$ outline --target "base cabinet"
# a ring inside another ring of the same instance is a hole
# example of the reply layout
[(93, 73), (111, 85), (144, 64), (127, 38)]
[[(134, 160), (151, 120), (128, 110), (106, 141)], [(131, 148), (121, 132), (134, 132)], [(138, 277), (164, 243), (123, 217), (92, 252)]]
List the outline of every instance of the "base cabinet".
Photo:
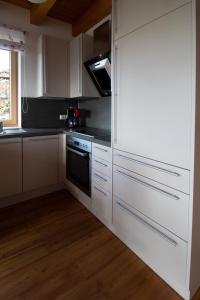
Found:
[(115, 196), (113, 206), (113, 224), (117, 235), (142, 259), (171, 285), (176, 288), (179, 293), (183, 295), (185, 294), (185, 284), (187, 272), (187, 252), (188, 247), (187, 243), (155, 223), (151, 221), (134, 209), (129, 207)]
[(41, 136), (39, 137), (32, 137), (23, 139), (23, 190), (24, 192), (45, 187), (56, 184), (58, 183), (59, 173), (58, 167), (59, 165), (59, 136)]
[(14, 138), (10, 139), (4, 139), (0, 140), (0, 168), (1, 172), (0, 189), (0, 198), (6, 197), (18, 194), (22, 192), (22, 143), (21, 138)]
[(93, 143), (92, 146), (92, 211), (105, 225), (110, 226), (112, 223), (112, 152), (111, 148), (100, 145)]

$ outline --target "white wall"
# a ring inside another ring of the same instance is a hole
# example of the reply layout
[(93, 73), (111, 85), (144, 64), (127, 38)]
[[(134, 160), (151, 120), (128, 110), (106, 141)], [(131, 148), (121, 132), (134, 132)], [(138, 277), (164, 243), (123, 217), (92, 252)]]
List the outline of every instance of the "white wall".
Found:
[(27, 9), (22, 8), (2, 1), (0, 1), (0, 24), (4, 24), (16, 27), (19, 29), (24, 30), (29, 33), (31, 32), (37, 34), (43, 33), (47, 35), (54, 36), (60, 38), (67, 39), (65, 40), (70, 40), (72, 36), (71, 31), (71, 25), (61, 21), (48, 17), (47, 16), (42, 24), (43, 25), (38, 26), (30, 24), (30, 11)]
[(1, 1), (0, 2), (0, 25), (3, 24), (15, 27), (20, 30), (25, 31), (26, 40), (25, 53), (25, 69), (22, 65), (22, 96), (37, 97), (37, 80), (36, 82), (37, 75), (37, 43), (39, 35), (42, 34), (59, 38), (69, 41), (72, 37), (72, 32), (71, 25), (61, 21), (48, 17), (46, 17), (43, 23), (39, 26), (34, 25), (30, 24), (30, 10), (26, 9)]

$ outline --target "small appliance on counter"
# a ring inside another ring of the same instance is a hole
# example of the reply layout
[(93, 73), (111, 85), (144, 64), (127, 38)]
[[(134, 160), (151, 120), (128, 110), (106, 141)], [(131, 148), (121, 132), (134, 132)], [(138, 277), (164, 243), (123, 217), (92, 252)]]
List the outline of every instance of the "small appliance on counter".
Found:
[(73, 108), (71, 107), (67, 109), (66, 127), (67, 126), (69, 128), (74, 128), (79, 127), (80, 119), (80, 109), (78, 108)]

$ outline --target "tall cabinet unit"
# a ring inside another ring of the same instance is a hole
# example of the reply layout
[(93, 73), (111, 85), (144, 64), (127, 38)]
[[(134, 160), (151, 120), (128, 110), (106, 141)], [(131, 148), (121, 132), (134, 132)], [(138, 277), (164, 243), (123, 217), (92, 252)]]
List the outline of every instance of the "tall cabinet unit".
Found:
[(200, 248), (199, 238), (196, 233), (200, 231), (200, 211), (198, 183), (200, 179), (199, 169), (200, 163), (198, 156), (199, 150), (198, 139), (199, 125), (197, 119), (195, 131), (195, 112), (198, 116), (199, 103), (199, 95), (195, 96), (196, 61), (195, 52), (198, 41), (198, 21), (199, 13), (196, 1), (177, 0), (173, 1), (156, 0), (150, 1), (114, 0), (113, 5), (113, 47), (114, 51), (113, 84), (114, 93), (113, 104), (113, 146), (114, 150), (113, 159), (113, 223), (116, 234), (157, 273), (180, 294), (186, 299), (190, 299), (200, 285), (200, 265), (197, 253)]

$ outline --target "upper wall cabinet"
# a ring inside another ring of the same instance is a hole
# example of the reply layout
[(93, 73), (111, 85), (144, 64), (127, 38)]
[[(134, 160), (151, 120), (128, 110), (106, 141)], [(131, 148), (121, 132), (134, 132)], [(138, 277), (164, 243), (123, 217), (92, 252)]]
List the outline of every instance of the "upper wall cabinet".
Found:
[(93, 57), (93, 40), (91, 36), (85, 34), (81, 34), (70, 42), (70, 52), (69, 57), (70, 63), (69, 61), (70, 67), (70, 97), (80, 97), (84, 96), (87, 97), (98, 97), (100, 96), (85, 67), (83, 63)]
[(149, 1), (143, 0), (137, 1), (139, 0), (113, 0), (114, 12), (114, 21), (115, 19), (114, 28), (114, 38), (117, 39), (152, 21), (172, 11), (186, 3), (188, 3), (188, 0), (153, 0)]
[(68, 59), (67, 48), (67, 42), (64, 40), (62, 40), (52, 37), (41, 35), (38, 40), (37, 55), (38, 70), (37, 79), (37, 97), (67, 97), (68, 87), (68, 67), (67, 63)]

